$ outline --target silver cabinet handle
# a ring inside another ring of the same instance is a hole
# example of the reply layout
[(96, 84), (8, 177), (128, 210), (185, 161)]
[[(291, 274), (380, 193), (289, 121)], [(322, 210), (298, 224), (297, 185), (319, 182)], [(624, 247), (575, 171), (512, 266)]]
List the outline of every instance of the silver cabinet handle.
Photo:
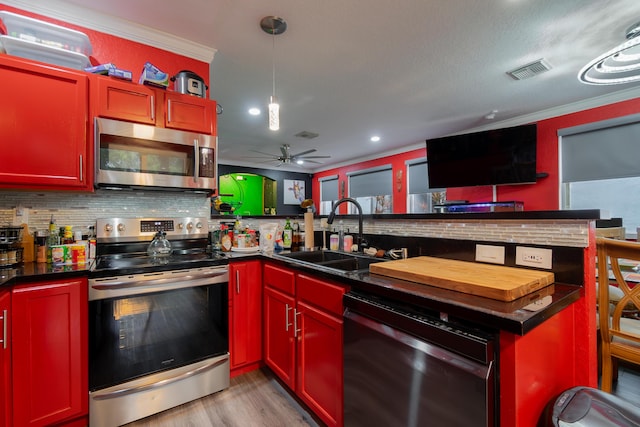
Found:
[(151, 120), (155, 121), (155, 100), (153, 94), (150, 98), (151, 116)]
[(83, 158), (82, 153), (79, 157), (79, 168), (80, 166), (79, 173), (79, 178), (80, 182), (83, 182)]
[(286, 316), (285, 323), (285, 331), (287, 331), (289, 330), (289, 326), (293, 326), (291, 325), (293, 324), (289, 323), (289, 311), (293, 308), (286, 304), (286, 308), (285, 315)]
[(236, 294), (240, 294), (240, 277), (239, 270), (236, 270)]
[(300, 311), (294, 310), (294, 338), (297, 338), (299, 333), (301, 332), (301, 327), (299, 330), (298, 327), (297, 315), (298, 317), (301, 313)]
[(7, 311), (6, 309), (2, 311), (2, 315), (0, 318), (3, 322), (3, 330), (2, 339), (0, 342), (2, 343), (3, 349), (7, 349), (7, 339), (8, 341), (7, 334), (7, 326), (8, 322), (7, 315)]

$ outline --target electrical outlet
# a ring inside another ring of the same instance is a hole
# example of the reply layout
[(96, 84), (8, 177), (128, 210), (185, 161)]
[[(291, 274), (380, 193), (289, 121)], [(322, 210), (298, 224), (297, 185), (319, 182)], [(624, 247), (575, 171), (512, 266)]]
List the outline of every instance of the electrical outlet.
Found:
[(552, 268), (552, 249), (546, 249), (516, 246), (516, 259), (515, 264), (520, 265), (541, 268), (548, 269)]
[(505, 260), (505, 248), (501, 246), (486, 245), (476, 244), (476, 253), (475, 257), (476, 261), (492, 263), (497, 264), (504, 264)]

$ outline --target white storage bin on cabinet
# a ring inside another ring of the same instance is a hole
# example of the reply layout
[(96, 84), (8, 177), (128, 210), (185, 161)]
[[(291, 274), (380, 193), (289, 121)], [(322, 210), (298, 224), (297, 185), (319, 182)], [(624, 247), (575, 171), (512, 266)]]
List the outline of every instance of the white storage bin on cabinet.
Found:
[(6, 29), (6, 35), (18, 39), (40, 44), (46, 46), (78, 53), (87, 56), (92, 55), (92, 47), (87, 35), (81, 32), (6, 11), (0, 11), (0, 19)]

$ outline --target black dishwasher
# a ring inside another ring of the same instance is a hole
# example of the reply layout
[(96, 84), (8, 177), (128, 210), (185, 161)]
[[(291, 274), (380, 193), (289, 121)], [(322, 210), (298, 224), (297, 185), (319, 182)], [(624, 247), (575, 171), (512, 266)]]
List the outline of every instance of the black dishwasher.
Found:
[(439, 314), (425, 311), (411, 305), (390, 302), (377, 296), (352, 291), (344, 296), (344, 425), (348, 427), (364, 426), (445, 426), (449, 427), (498, 426), (496, 356), (496, 338), (493, 334), (439, 319)]

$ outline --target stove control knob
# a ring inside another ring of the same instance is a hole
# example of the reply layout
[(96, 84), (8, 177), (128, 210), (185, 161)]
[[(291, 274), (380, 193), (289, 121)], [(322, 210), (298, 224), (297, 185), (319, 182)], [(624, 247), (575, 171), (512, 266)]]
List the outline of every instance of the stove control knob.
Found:
[(190, 231), (193, 229), (193, 224), (192, 222), (188, 222), (187, 225), (187, 230)]
[(178, 225), (178, 229), (182, 230), (184, 228), (184, 224), (183, 223), (179, 223)]
[(200, 230), (204, 227), (203, 226), (201, 222), (197, 222), (196, 224), (196, 228), (199, 230)]
[(119, 223), (117, 227), (118, 232), (122, 233), (123, 232), (125, 231), (125, 225), (121, 223)]
[(108, 233), (112, 232), (113, 230), (113, 226), (110, 224), (106, 224), (104, 228), (104, 230)]

